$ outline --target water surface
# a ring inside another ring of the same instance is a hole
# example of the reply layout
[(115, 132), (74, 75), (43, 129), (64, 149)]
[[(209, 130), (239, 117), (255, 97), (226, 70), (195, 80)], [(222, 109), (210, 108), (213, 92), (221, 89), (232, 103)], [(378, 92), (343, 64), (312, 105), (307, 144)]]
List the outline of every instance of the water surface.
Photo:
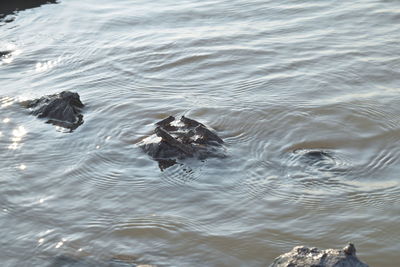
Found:
[[(390, 267), (399, 263), (400, 181), (399, 177), (400, 97), (400, 4), (395, 1), (217, 1), (148, 1), (64, 0), (56, 4), (44, 5), (6, 16), (0, 23), (0, 51), (12, 51), (0, 59), (0, 169), (0, 225), (2, 232), (0, 258), (3, 266), (51, 266), (57, 256), (72, 255), (101, 262), (114, 257), (132, 257), (134, 261), (164, 266), (268, 266), (275, 257), (297, 245), (340, 248), (350, 241), (356, 244), (360, 258), (371, 266)], [(226, 143), (228, 158), (200, 161), (190, 160), (161, 171), (156, 163), (135, 145), (152, 131), (154, 123), (169, 115), (184, 115), (197, 120), (214, 129)], [(83, 125), (70, 134), (31, 115), (16, 102), (64, 90), (77, 91), (86, 105)], [(311, 151), (323, 151), (328, 155), (320, 160), (311, 160), (304, 155)]]

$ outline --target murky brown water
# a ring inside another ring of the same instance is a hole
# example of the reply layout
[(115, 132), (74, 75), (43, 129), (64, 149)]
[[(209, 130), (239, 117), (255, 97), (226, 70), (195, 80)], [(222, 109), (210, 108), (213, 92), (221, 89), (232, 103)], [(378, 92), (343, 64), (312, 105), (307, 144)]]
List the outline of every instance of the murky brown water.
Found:
[[(360, 258), (372, 266), (386, 267), (399, 265), (400, 259), (400, 176), (399, 158), (400, 154), (400, 3), (396, 1), (203, 1), (127, 1), (64, 0), (57, 4), (46, 5), (7, 16), (0, 23), (0, 51), (14, 51), (0, 59), (0, 213), (1, 241), (0, 260), (3, 266), (78, 266), (55, 258), (70, 255), (99, 263), (115, 257), (163, 266), (268, 266), (275, 257), (297, 245), (340, 248), (350, 241), (356, 244)], [(185, 115), (211, 126), (225, 141), (229, 157), (201, 162), (191, 160), (161, 172), (156, 163), (134, 145), (154, 128), (153, 123), (170, 114), (176, 116)], [(83, 125), (70, 134), (30, 115), (15, 102), (63, 90), (77, 91), (86, 105)], [(324, 151), (322, 159), (309, 158), (304, 154), (313, 150)]]

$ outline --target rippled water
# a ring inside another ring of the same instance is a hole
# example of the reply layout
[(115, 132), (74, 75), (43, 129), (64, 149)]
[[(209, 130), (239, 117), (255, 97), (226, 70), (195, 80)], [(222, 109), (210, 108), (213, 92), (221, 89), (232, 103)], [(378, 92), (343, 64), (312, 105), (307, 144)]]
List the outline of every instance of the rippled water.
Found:
[[(66, 266), (59, 257), (74, 257), (99, 263), (115, 258), (164, 266), (268, 266), (274, 258), (300, 244), (325, 248), (340, 248), (350, 241), (356, 244), (360, 258), (372, 266), (397, 266), (399, 261), (400, 211), (400, 142), (400, 4), (396, 1), (231, 1), (225, 0), (193, 1), (63, 0), (56, 4), (50, 4), (8, 15), (0, 21), (0, 51), (12, 51), (0, 59), (0, 168), (0, 226), (2, 230), (0, 257), (3, 266)], [(190, 160), (161, 171), (156, 163), (135, 145), (152, 131), (155, 122), (169, 115), (184, 115), (202, 122), (215, 130), (225, 141), (228, 157), (210, 159), (205, 162)], [(30, 115), (17, 102), (64, 90), (77, 91), (86, 105), (83, 125), (70, 134)]]

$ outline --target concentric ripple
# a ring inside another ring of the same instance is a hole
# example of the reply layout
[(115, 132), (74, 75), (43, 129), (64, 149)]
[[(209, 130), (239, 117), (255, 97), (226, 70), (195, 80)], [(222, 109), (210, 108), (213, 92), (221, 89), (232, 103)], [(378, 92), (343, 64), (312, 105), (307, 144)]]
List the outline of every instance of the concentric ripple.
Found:
[(201, 177), (202, 173), (202, 168), (204, 167), (206, 160), (198, 162), (193, 162), (190, 160), (182, 163), (179, 162), (173, 166), (169, 167), (162, 171), (162, 177), (163, 181), (176, 185), (188, 185), (194, 182)]
[[(126, 153), (135, 153), (134, 146), (127, 146), (123, 151), (125, 152), (117, 151), (109, 146), (117, 144), (118, 140), (112, 140), (110, 136), (106, 136), (104, 140), (91, 147), (91, 152), (88, 153), (76, 163), (74, 168), (63, 174), (86, 183), (92, 184), (102, 190), (116, 190), (127, 186), (138, 189), (146, 187), (150, 181), (146, 181), (147, 175), (141, 172), (135, 171), (135, 165), (144, 164), (142, 158), (136, 158), (126, 157)], [(132, 167), (127, 166), (128, 164)]]
[(350, 159), (346, 159), (346, 157), (332, 151), (321, 149), (322, 150), (310, 149), (298, 149), (289, 154), (287, 161), (283, 166), (287, 166), (286, 171), (289, 173), (294, 171), (292, 170), (297, 170), (299, 172), (295, 177), (301, 177), (300, 173), (304, 173), (305, 176), (319, 178), (317, 177), (332, 176), (336, 176), (342, 174), (346, 175), (351, 167), (351, 163)]
[(154, 229), (155, 231), (174, 232), (178, 233), (181, 232), (195, 232), (204, 233), (211, 230), (207, 227), (193, 220), (187, 218), (175, 216), (168, 216), (158, 215), (154, 214), (130, 219), (113, 225), (110, 233), (124, 236), (129, 235), (138, 237), (141, 231), (145, 234), (147, 229)]
[[(350, 105), (344, 104), (312, 107), (293, 102), (293, 109), (283, 110), (279, 113), (273, 113), (274, 119), (270, 121), (265, 119), (274, 111), (273, 106), (270, 113), (261, 111), (250, 120), (245, 121), (253, 126), (245, 126), (242, 131), (252, 132), (251, 137), (247, 139), (239, 138), (246, 144), (251, 156), (245, 167), (247, 177), (237, 180), (236, 190), (244, 192), (251, 198), (268, 199), (278, 198), (286, 202), (300, 202), (309, 207), (316, 207), (322, 202), (336, 197), (335, 201), (327, 202), (333, 205), (348, 201), (350, 196), (357, 196), (354, 205), (365, 205), (378, 206), (393, 200), (391, 196), (393, 191), (399, 191), (399, 183), (393, 174), (398, 168), (399, 157), (398, 142), (398, 132), (400, 128), (400, 121), (392, 109), (382, 110), (380, 105), (373, 103), (354, 104)], [(259, 130), (265, 122), (271, 130)], [(375, 196), (368, 201), (364, 201), (368, 195)], [(364, 186), (370, 183), (375, 185), (369, 189)], [(348, 135), (349, 130), (358, 134)], [(234, 144), (240, 140), (234, 140)]]

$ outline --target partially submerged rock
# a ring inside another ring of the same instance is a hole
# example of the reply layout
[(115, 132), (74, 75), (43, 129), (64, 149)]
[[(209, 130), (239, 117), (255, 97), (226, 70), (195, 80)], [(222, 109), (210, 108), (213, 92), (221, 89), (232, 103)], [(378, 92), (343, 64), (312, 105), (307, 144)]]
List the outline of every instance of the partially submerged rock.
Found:
[(224, 157), (225, 155), (222, 147), (223, 141), (218, 135), (201, 123), (183, 116), (179, 119), (175, 119), (172, 115), (156, 123), (156, 127), (153, 134), (142, 141), (139, 145), (145, 152), (158, 162), (161, 170), (169, 167), (177, 163), (177, 160), (181, 160), (187, 158), (197, 158), (201, 160), (211, 157)]
[(368, 265), (362, 262), (357, 258), (356, 254), (356, 250), (353, 244), (350, 243), (342, 249), (334, 249), (320, 250), (317, 248), (308, 248), (303, 246), (299, 246), (295, 247), (291, 251), (280, 256), (274, 260), (270, 267), (368, 267)]
[(5, 51), (0, 51), (0, 59), (2, 57), (6, 57), (12, 53), (12, 51), (10, 50), (3, 50)]
[(46, 118), (48, 123), (66, 128), (71, 130), (75, 129), (83, 123), (83, 116), (81, 113), (81, 111), (84, 106), (80, 99), (79, 95), (76, 93), (68, 91), (64, 91), (57, 94), (44, 96), (38, 99), (25, 101), (21, 103), (24, 107), (31, 109), (31, 114), (35, 115), (39, 118)]
[(293, 151), (293, 152), (296, 157), (302, 165), (313, 168), (317, 170), (324, 170), (326, 171), (333, 170), (338, 167), (338, 163), (340, 166), (340, 160), (334, 152), (329, 150), (313, 149), (297, 149)]
[(300, 155), (302, 160), (310, 165), (313, 165), (320, 162), (329, 160), (333, 159), (333, 156), (331, 152), (326, 150), (314, 149), (297, 149), (292, 152), (299, 155)]

